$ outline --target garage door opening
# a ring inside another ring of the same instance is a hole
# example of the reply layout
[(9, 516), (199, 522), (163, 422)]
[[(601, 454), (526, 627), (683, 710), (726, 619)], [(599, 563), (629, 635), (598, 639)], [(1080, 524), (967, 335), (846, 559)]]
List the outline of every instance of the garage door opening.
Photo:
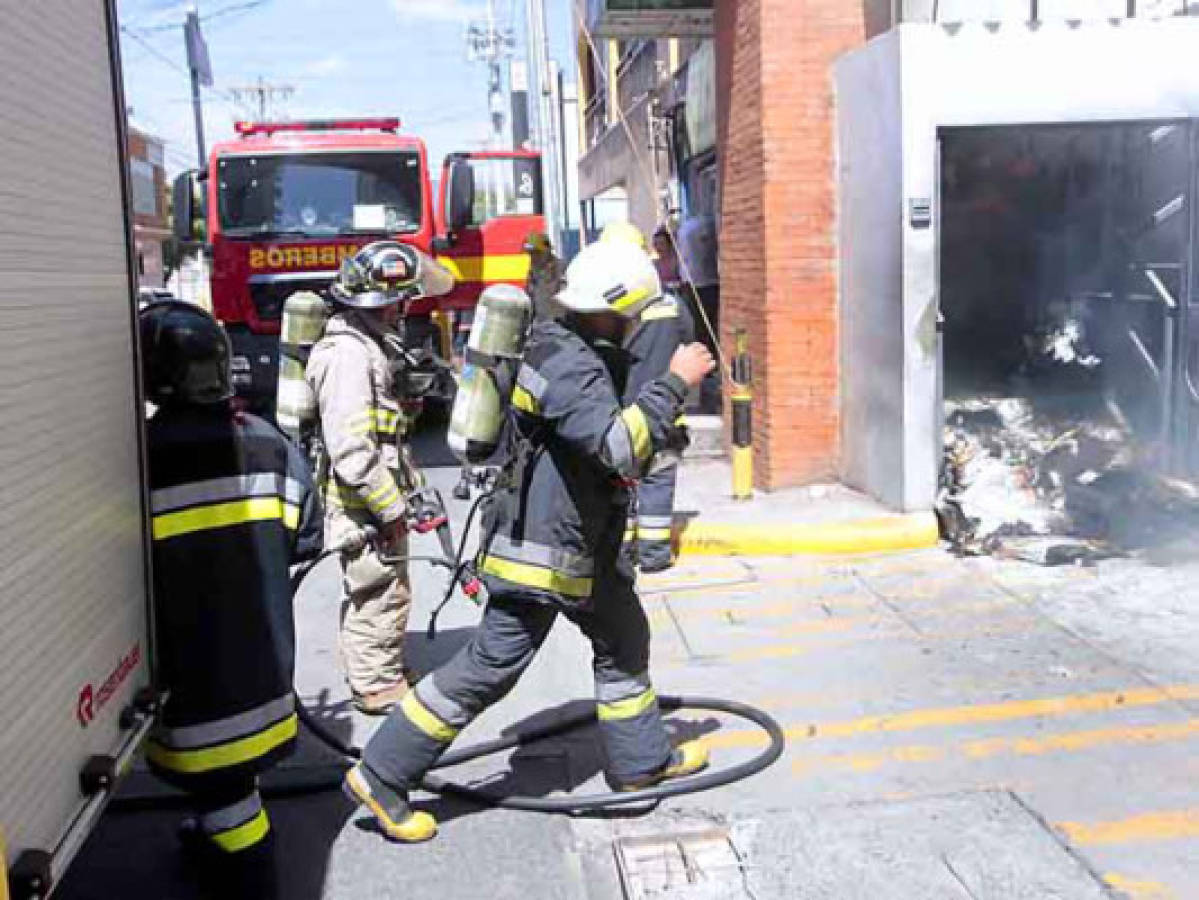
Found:
[(1189, 120), (1150, 123), (943, 129), (940, 136), (940, 296), (945, 450), (939, 506), (946, 532), (963, 552), (1007, 552), (1057, 562), (1172, 543), (1199, 533), (1199, 491), (1190, 480), (1199, 468), (1196, 439), (1199, 362), (1192, 271), (1195, 243), (1196, 128)]

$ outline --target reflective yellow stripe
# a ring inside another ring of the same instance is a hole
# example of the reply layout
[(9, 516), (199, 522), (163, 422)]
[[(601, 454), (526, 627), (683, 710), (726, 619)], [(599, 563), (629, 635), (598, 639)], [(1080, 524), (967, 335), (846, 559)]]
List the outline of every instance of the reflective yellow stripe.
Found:
[(374, 432), (386, 435), (393, 435), (397, 433), (401, 419), (400, 414), (395, 411), (379, 408), (371, 408), (365, 413), (352, 417), (347, 423), (350, 432), (355, 435), (362, 435)]
[(652, 451), (652, 443), (648, 421), (644, 412), (637, 404), (633, 404), (622, 411), (621, 416), (628, 430), (636, 459), (642, 462), (649, 458)]
[(679, 317), (678, 307), (672, 302), (659, 302), (651, 305), (644, 310), (641, 315), (641, 320), (645, 322), (677, 318)]
[(622, 541), (626, 543), (633, 541), (637, 536), (638, 533), (636, 529), (630, 529), (632, 528), (624, 530)]
[(655, 691), (651, 688), (634, 697), (609, 703), (597, 703), (597, 713), (600, 720), (608, 721), (632, 718), (643, 713), (653, 705), (656, 700)]
[(672, 536), (672, 528), (653, 528), (639, 527), (636, 533), (639, 540), (664, 541), (669, 541)]
[(527, 279), (530, 268), (530, 258), (524, 254), (492, 255), (477, 257), (437, 257), (437, 261), (447, 269), (458, 282), (502, 281), (514, 281), (523, 282)]
[(409, 691), (401, 701), (401, 708), (408, 720), (421, 731), (435, 740), (444, 743), (450, 743), (457, 735), (459, 730), (445, 723), (422, 704), (413, 691)]
[(525, 388), (518, 384), (514, 388), (512, 394), (512, 404), (518, 409), (524, 412), (534, 415), (540, 415), (540, 409), (537, 401)]
[(580, 598), (590, 597), (592, 591), (593, 578), (569, 576), (544, 567), (487, 556), (483, 562), (482, 571), (514, 583)]
[(400, 492), (398, 487), (393, 481), (377, 489), (366, 497), (366, 504), (373, 512), (381, 512), (394, 503), (400, 498)]
[(294, 530), (298, 524), (300, 516), (300, 508), (277, 497), (260, 497), (205, 506), (154, 516), (152, 526), (152, 535), (155, 540), (163, 540), (189, 533), (266, 520), (281, 519), (287, 527)]
[(259, 733), (227, 743), (195, 750), (172, 750), (152, 741), (148, 747), (147, 756), (151, 761), (171, 771), (187, 774), (196, 774), (233, 766), (260, 758), (290, 740), (297, 736), (297, 715), (293, 714), (273, 726)]
[(611, 306), (614, 311), (622, 312), (651, 296), (651, 290), (647, 288), (641, 288), (630, 292), (612, 301)]
[(247, 822), (232, 829), (212, 835), (212, 840), (223, 850), (230, 853), (241, 851), (258, 843), (266, 837), (270, 829), (269, 822), (265, 810), (260, 810), (256, 816)]

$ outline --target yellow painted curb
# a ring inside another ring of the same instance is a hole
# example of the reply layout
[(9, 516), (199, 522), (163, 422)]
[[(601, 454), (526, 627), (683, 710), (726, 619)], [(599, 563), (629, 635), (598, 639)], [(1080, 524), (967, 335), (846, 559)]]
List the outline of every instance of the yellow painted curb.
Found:
[(935, 547), (939, 540), (937, 520), (931, 511), (867, 519), (798, 524), (778, 523), (745, 524), (709, 523), (693, 520), (675, 524), (675, 541), (680, 555), (733, 556), (742, 555), (847, 555), (924, 549)]

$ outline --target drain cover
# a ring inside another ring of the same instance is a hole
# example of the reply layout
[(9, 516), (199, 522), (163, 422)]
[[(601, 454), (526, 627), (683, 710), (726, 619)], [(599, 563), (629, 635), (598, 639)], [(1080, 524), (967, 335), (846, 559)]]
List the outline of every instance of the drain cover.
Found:
[(618, 838), (614, 844), (617, 865), (625, 895), (628, 900), (717, 900), (735, 900), (752, 898), (745, 885), (745, 864), (727, 829), (709, 829)]

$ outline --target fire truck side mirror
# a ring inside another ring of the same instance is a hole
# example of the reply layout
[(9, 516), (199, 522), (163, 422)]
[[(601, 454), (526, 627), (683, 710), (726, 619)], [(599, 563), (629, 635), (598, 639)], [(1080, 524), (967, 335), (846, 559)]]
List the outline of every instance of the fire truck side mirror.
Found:
[(469, 227), (472, 223), (475, 194), (474, 171), (468, 161), (457, 160), (450, 164), (448, 176), (449, 180), (447, 222), (449, 232), (454, 233)]
[(173, 230), (175, 239), (182, 244), (192, 244), (203, 240), (203, 233), (201, 217), (202, 209), (198, 172), (190, 169), (178, 175), (173, 184), (172, 196), (173, 206)]

